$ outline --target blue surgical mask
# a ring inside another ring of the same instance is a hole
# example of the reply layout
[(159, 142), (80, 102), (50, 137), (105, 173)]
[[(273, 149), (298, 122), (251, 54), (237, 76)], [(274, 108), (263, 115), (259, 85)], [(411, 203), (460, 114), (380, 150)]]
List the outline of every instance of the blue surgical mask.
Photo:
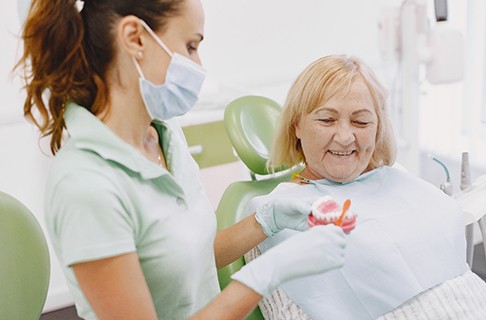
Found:
[(140, 19), (140, 22), (162, 48), (172, 57), (166, 75), (164, 84), (156, 85), (145, 78), (139, 64), (135, 58), (133, 58), (136, 68), (140, 76), (139, 82), (142, 98), (149, 114), (153, 120), (167, 120), (171, 118), (185, 114), (193, 107), (197, 100), (198, 96), (206, 75), (206, 71), (198, 64), (186, 57), (171, 51), (144, 21)]

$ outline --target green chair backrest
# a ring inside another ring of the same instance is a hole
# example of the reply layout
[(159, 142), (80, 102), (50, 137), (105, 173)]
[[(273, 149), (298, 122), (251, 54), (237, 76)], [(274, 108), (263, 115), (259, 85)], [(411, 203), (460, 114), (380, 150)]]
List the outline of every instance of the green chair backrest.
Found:
[[(242, 181), (235, 182), (229, 185), (223, 194), (216, 211), (217, 216), (218, 230), (221, 230), (234, 224), (243, 218), (244, 210), (249, 200), (256, 196), (268, 194), (281, 182), (285, 181), (289, 181), (292, 173), (289, 172), (278, 177), (264, 180)], [(231, 275), (239, 270), (245, 263), (244, 258), (241, 257), (225, 267), (218, 270), (218, 277), (221, 289), (224, 289), (231, 281)], [(245, 319), (249, 320), (264, 320), (258, 307)]]
[(50, 262), (47, 244), (42, 229), (33, 214), (19, 201), (6, 193), (0, 192), (0, 319), (19, 320), (38, 320), (42, 312), (47, 295), (50, 275)]
[(268, 174), (266, 167), (266, 162), (268, 158), (275, 133), (276, 126), (282, 109), (278, 103), (268, 98), (260, 96), (243, 96), (232, 101), (228, 104), (225, 110), (224, 119), (226, 131), (235, 151), (251, 172), (261, 175)]
[[(248, 203), (253, 197), (270, 193), (279, 183), (290, 180), (292, 172), (300, 168), (283, 172), (274, 175), (269, 175), (266, 169), (266, 164), (270, 151), (281, 109), (280, 105), (271, 99), (259, 96), (243, 96), (229, 103), (225, 110), (224, 120), (226, 131), (233, 146), (239, 157), (252, 173), (261, 175), (260, 180), (234, 182), (228, 186), (223, 195), (216, 210), (219, 231), (234, 224), (243, 218), (244, 211)], [(218, 271), (218, 276), (221, 289), (225, 288), (231, 281), (231, 275), (239, 270), (245, 263), (244, 258), (242, 257)], [(257, 307), (246, 319), (251, 320), (264, 320), (260, 311)]]

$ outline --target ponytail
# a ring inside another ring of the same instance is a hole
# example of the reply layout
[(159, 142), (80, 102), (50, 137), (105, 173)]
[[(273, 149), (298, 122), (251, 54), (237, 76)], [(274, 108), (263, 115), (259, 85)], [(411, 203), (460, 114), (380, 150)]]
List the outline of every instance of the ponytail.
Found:
[[(92, 102), (96, 91), (93, 76), (88, 64), (83, 48), (84, 27), (82, 19), (74, 4), (74, 0), (33, 0), (23, 31), (24, 52), (16, 67), (23, 66), (23, 77), (26, 83), (27, 96), (24, 105), (24, 115), (40, 129), (42, 136), (52, 135), (50, 146), (51, 151), (54, 155), (61, 146), (62, 134), (65, 127), (63, 116), (67, 101), (71, 99), (79, 103), (87, 103)], [(34, 116), (36, 107), (38, 116)]]
[(61, 147), (65, 125), (63, 115), (68, 102), (72, 101), (85, 108), (95, 115), (109, 114), (109, 85), (107, 85), (107, 74), (115, 56), (115, 43), (112, 25), (118, 18), (130, 15), (136, 16), (144, 20), (152, 29), (157, 30), (164, 27), (168, 18), (178, 14), (184, 0), (85, 0), (83, 10), (79, 13), (74, 0), (33, 0), (22, 35), (24, 46), (24, 53), (15, 68), (21, 68), (26, 85), (27, 96), (24, 105), (24, 116), (39, 128), (42, 137), (52, 135), (50, 145), (51, 152), (55, 154)]

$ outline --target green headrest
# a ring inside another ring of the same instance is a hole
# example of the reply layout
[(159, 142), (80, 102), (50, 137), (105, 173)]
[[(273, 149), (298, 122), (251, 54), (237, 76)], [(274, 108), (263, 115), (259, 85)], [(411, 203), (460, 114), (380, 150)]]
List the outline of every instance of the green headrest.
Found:
[(277, 124), (281, 111), (281, 106), (273, 100), (262, 96), (243, 96), (230, 102), (225, 109), (224, 120), (226, 130), (233, 147), (240, 158), (249, 169), (253, 173), (261, 175), (269, 174), (265, 167), (268, 159)]

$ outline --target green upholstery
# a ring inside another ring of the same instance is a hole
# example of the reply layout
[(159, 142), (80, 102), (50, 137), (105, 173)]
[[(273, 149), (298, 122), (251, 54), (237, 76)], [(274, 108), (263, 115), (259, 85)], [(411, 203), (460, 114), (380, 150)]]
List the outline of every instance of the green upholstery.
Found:
[[(280, 172), (275, 175), (269, 175), (265, 169), (281, 108), (278, 103), (270, 99), (259, 96), (243, 96), (229, 103), (225, 110), (224, 120), (226, 130), (231, 142), (239, 157), (252, 173), (260, 175), (260, 180), (240, 181), (230, 184), (223, 194), (216, 212), (219, 231), (234, 224), (243, 218), (244, 210), (249, 200), (256, 196), (268, 194), (281, 182), (290, 180), (292, 172), (300, 168), (295, 168), (286, 172)], [(244, 258), (242, 257), (218, 271), (218, 276), (221, 289), (225, 288), (231, 281), (231, 275), (240, 269), (245, 263)], [(260, 311), (257, 307), (246, 319), (251, 320), (264, 320)]]
[(225, 127), (233, 147), (241, 160), (243, 161), (250, 171), (256, 174), (263, 175), (268, 174), (265, 168), (274, 136), (278, 118), (279, 118), (282, 109), (278, 103), (268, 98), (260, 96), (244, 96), (230, 102), (226, 108), (224, 116)]
[[(291, 171), (278, 177), (264, 180), (244, 181), (240, 181), (230, 184), (223, 194), (216, 211), (218, 226), (218, 230), (221, 230), (232, 225), (241, 220), (245, 207), (249, 200), (256, 196), (267, 194), (273, 190), (279, 182), (289, 181), (291, 176)], [(218, 276), (221, 289), (224, 289), (231, 281), (231, 275), (240, 269), (245, 264), (243, 256), (222, 269), (218, 270)], [(246, 319), (249, 320), (261, 320), (264, 318), (257, 307)]]
[(0, 191), (0, 319), (23, 320), (38, 320), (41, 314), (46, 299), (50, 274), (50, 262), (47, 244), (42, 230), (33, 214), (20, 201)]

